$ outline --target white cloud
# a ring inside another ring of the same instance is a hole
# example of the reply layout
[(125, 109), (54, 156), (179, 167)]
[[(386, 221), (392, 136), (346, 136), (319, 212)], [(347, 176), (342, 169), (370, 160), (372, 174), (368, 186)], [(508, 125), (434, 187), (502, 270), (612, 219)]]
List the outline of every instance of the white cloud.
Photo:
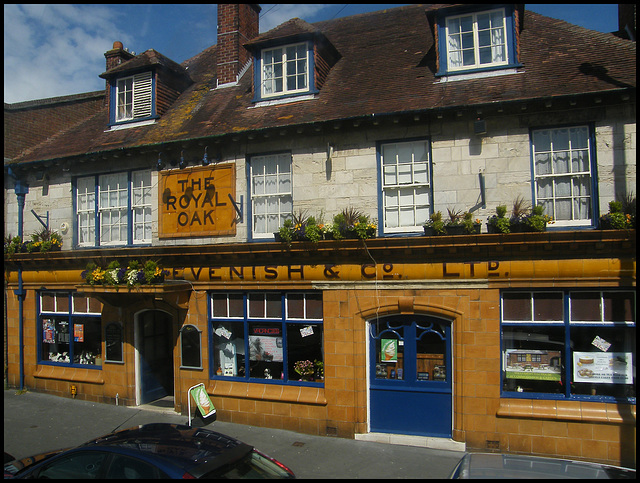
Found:
[(56, 4), (30, 5), (4, 5), (4, 102), (11, 103), (98, 90), (104, 88), (104, 80), (97, 76), (105, 70), (104, 53), (112, 47), (113, 40), (117, 38), (125, 41), (129, 38), (118, 26), (118, 11), (102, 5), (62, 5)]
[(277, 4), (261, 4), (262, 9), (260, 13), (260, 32), (265, 32), (293, 18), (307, 19), (315, 15), (320, 11), (329, 7), (335, 7), (335, 4)]

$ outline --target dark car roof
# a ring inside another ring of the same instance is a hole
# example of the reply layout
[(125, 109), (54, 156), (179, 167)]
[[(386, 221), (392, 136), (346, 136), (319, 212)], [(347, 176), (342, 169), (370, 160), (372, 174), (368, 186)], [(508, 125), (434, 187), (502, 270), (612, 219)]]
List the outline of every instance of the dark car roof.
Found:
[(115, 432), (85, 443), (82, 448), (99, 447), (108, 447), (139, 452), (151, 457), (159, 457), (183, 469), (196, 477), (216, 469), (241, 458), (253, 450), (253, 447), (235, 439), (217, 432), (202, 428), (195, 428), (183, 425), (160, 423), (154, 423)]

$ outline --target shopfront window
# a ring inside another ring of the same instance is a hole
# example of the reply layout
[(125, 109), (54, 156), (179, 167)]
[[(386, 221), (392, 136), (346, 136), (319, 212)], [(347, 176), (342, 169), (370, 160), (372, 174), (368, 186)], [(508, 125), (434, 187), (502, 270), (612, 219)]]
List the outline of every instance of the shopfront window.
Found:
[(278, 381), (283, 383), (296, 382), (316, 382), (323, 379), (323, 349), (322, 294), (314, 293), (249, 292), (245, 293), (210, 293), (210, 306), (213, 358), (212, 377), (227, 377)]
[(503, 292), (502, 297), (502, 392), (507, 395), (548, 396), (554, 398), (585, 398), (606, 400), (635, 401), (635, 354), (636, 350), (635, 313), (635, 293), (630, 291), (613, 290), (609, 291), (533, 291)]
[(39, 292), (39, 362), (65, 365), (100, 366), (102, 362), (101, 350), (102, 346), (101, 325), (101, 305), (96, 299), (66, 292)]

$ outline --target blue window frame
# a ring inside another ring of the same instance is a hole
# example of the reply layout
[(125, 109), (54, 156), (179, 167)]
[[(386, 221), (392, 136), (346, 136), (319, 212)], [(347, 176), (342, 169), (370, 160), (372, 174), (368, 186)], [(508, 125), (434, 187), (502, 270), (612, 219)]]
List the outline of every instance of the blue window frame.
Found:
[(215, 379), (225, 379), (297, 385), (320, 385), (323, 377), (322, 366), (323, 360), (323, 313), (321, 292), (210, 292), (209, 298), (210, 342), (210, 378)]
[(138, 170), (73, 178), (74, 246), (82, 247), (137, 245), (150, 244), (152, 239), (152, 194), (151, 179), (152, 175), (150, 170)]
[(514, 397), (560, 399), (584, 399), (635, 403), (635, 363), (636, 345), (635, 290), (573, 290), (541, 289), (532, 291), (512, 290), (501, 293), (502, 396)]
[(495, 8), (487, 8), (487, 6), (470, 6), (446, 8), (439, 11), (436, 18), (438, 33), (438, 48), (439, 66), (437, 76), (519, 67), (516, 54), (517, 50), (516, 43), (517, 36), (515, 32), (514, 9), (512, 5), (506, 5)]
[(69, 292), (47, 291), (40, 291), (37, 298), (38, 322), (38, 363), (86, 368), (99, 369), (102, 363), (101, 304), (96, 299)]

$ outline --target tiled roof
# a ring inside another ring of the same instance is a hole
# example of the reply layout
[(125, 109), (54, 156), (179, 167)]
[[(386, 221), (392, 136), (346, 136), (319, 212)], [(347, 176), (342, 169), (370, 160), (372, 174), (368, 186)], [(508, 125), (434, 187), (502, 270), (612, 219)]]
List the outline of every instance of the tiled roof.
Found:
[(254, 107), (250, 70), (235, 87), (215, 89), (216, 45), (182, 63), (194, 82), (162, 117), (153, 125), (105, 133), (108, 113), (101, 112), (82, 125), (60, 134), (14, 161), (32, 162), (171, 142), (226, 134), (384, 114), (478, 105), (610, 91), (636, 87), (636, 43), (529, 12), (525, 12), (524, 27), (520, 35), (520, 60), (523, 65), (517, 74), (440, 83), (436, 76), (434, 38), (425, 13), (428, 7), (413, 5), (310, 24), (295, 18), (254, 40), (265, 40), (291, 33), (321, 32), (341, 55), (340, 60), (332, 67), (320, 92), (315, 99), (278, 105)]
[(149, 67), (159, 66), (164, 69), (171, 71), (180, 75), (185, 75), (185, 71), (184, 67), (160, 53), (152, 49), (148, 49), (148, 50), (117, 66), (99, 75), (104, 78), (124, 72), (137, 71)]

